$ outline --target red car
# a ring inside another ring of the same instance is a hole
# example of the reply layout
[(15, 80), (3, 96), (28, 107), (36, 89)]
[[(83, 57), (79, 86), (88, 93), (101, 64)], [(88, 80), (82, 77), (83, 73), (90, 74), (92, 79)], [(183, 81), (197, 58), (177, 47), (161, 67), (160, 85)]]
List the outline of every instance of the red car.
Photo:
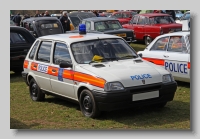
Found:
[(135, 15), (138, 13), (131, 11), (122, 11), (118, 12), (113, 12), (111, 16), (109, 17), (116, 18), (117, 18), (121, 24), (121, 25), (126, 24), (130, 23), (128, 22), (133, 18), (131, 17)]
[(155, 13), (150, 13), (146, 14), (140, 14), (134, 15), (128, 24), (121, 25), (125, 28), (134, 30), (135, 34), (135, 39), (138, 40), (144, 40), (146, 45), (147, 45), (154, 39), (158, 36), (166, 33), (180, 31), (182, 30), (182, 24), (179, 24), (175, 22), (171, 16), (172, 15), (167, 14)]

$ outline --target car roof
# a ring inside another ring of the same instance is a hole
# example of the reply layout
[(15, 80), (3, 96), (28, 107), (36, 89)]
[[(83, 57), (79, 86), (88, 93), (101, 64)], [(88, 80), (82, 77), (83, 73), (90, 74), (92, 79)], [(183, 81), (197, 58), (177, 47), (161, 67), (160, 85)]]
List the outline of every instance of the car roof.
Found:
[(118, 20), (114, 18), (104, 17), (94, 17), (90, 18), (83, 19), (83, 20), (96, 22), (97, 21), (103, 21), (114, 20), (118, 21)]
[[(37, 38), (39, 39), (50, 40), (54, 40), (66, 42), (70, 44), (76, 42), (84, 41), (89, 40), (101, 39), (110, 38), (122, 38), (114, 35), (105, 34), (93, 33), (88, 33), (85, 35), (81, 35), (78, 33), (64, 33), (66, 34), (62, 34), (48, 35)], [(84, 36), (82, 37), (79, 36)], [(73, 38), (70, 37), (75, 37)]]
[(137, 14), (137, 15), (149, 17), (162, 16), (172, 16), (168, 14), (156, 13), (146, 13), (144, 14)]
[(185, 36), (191, 33), (189, 32), (191, 31), (178, 31), (180, 32), (175, 32), (161, 35), (160, 34), (159, 39), (160, 37), (171, 36), (181, 35)]
[(46, 20), (58, 20), (57, 17), (30, 17), (32, 18), (28, 18), (22, 21), (33, 21)]
[(93, 15), (97, 16), (92, 12), (81, 12), (75, 11), (71, 13), (66, 14), (69, 16), (74, 16), (81, 15), (79, 16), (89, 14), (91, 15)]

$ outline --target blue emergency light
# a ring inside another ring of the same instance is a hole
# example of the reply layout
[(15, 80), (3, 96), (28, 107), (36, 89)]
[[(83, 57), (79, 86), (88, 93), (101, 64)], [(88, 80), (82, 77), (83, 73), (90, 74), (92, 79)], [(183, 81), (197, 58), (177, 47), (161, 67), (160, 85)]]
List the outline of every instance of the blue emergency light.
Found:
[(86, 25), (84, 24), (80, 24), (79, 27), (79, 34), (86, 34)]

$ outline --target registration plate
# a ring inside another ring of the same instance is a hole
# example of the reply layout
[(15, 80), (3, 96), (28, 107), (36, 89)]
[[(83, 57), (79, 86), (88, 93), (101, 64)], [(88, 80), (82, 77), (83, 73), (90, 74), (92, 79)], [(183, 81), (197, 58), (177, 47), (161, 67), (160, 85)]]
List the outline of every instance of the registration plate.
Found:
[(124, 34), (114, 34), (117, 36), (122, 37), (126, 37), (126, 33), (122, 33)]
[(154, 91), (150, 92), (137, 94), (134, 94), (132, 97), (132, 101), (144, 100), (147, 99), (159, 97), (159, 91)]

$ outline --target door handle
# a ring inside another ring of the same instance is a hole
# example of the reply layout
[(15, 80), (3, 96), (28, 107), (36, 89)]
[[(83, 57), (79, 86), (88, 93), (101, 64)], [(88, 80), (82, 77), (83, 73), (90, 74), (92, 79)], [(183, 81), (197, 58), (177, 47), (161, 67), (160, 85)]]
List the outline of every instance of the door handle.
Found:
[(56, 70), (54, 69), (52, 69), (52, 72), (56, 72)]
[(162, 55), (166, 58), (168, 58), (170, 56), (164, 55)]

